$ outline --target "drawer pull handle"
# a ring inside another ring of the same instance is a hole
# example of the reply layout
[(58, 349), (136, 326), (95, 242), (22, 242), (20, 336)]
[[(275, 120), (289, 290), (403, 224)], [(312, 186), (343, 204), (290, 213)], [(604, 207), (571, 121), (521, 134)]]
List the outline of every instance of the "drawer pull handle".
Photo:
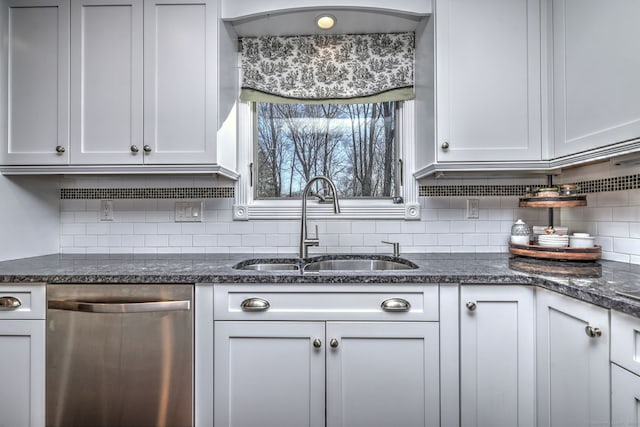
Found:
[(313, 342), (313, 347), (317, 349), (322, 347), (322, 342), (319, 338), (315, 338)]
[(19, 308), (22, 304), (20, 300), (17, 298), (10, 296), (6, 296), (4, 297), (0, 297), (0, 309), (11, 310)]
[(590, 326), (586, 326), (585, 328), (585, 332), (589, 337), (594, 338), (600, 337), (602, 336), (602, 332), (600, 328)]
[(386, 300), (381, 303), (381, 307), (383, 311), (392, 312), (405, 312), (409, 311), (411, 307), (410, 303), (406, 300), (401, 298), (391, 298)]
[(337, 339), (333, 338), (330, 341), (330, 345), (332, 349), (338, 348), (339, 344), (339, 341)]
[(242, 301), (241, 306), (242, 311), (265, 311), (269, 309), (270, 305), (268, 301), (264, 299), (260, 298), (249, 298)]
[(469, 311), (475, 311), (477, 307), (477, 304), (474, 302), (471, 301), (466, 303), (466, 306)]

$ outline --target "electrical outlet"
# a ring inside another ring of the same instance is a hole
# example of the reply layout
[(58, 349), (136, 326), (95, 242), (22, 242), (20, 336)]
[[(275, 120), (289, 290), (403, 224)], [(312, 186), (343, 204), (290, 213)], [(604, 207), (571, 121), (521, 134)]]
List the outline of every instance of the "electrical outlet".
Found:
[(195, 202), (175, 202), (175, 222), (203, 222), (203, 201), (197, 201)]
[(114, 216), (113, 201), (111, 200), (101, 200), (100, 211), (100, 221), (112, 221), (114, 220)]
[(467, 213), (466, 217), (469, 219), (479, 219), (479, 199), (467, 199)]

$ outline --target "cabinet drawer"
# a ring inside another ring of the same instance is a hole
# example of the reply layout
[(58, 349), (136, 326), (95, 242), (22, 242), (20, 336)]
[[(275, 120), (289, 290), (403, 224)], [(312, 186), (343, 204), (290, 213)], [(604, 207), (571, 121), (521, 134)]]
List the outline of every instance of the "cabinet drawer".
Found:
[(633, 372), (637, 375), (640, 375), (640, 319), (632, 316), (615, 311), (611, 311), (611, 361)]
[(45, 319), (45, 314), (46, 310), (45, 305), (46, 301), (45, 284), (30, 285), (14, 284), (4, 284), (0, 286), (0, 299), (6, 304), (15, 304), (16, 308), (8, 307), (4, 308), (0, 306), (0, 320), (14, 319)]
[[(409, 321), (438, 321), (438, 285), (373, 286), (351, 285), (258, 285), (254, 286), (238, 285), (216, 285), (214, 293), (214, 320), (352, 320)], [(244, 301), (256, 302), (254, 310), (241, 308)], [(382, 304), (386, 301), (398, 310), (383, 309)], [(409, 306), (408, 310), (404, 310), (405, 301)]]

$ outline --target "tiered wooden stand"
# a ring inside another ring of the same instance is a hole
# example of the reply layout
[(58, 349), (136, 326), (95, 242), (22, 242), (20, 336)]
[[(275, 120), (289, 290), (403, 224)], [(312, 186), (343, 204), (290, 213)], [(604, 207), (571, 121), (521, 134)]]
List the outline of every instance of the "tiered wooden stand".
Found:
[[(596, 246), (585, 248), (559, 247), (552, 247), (533, 245), (523, 245), (510, 243), (509, 248), (510, 253), (521, 256), (552, 260), (575, 261), (594, 261), (601, 258), (601, 246)], [(540, 197), (534, 197), (520, 198), (519, 207), (544, 208), (548, 208), (550, 211), (549, 218), (551, 227), (553, 224), (552, 208), (587, 206), (586, 195), (576, 195), (574, 196)]]

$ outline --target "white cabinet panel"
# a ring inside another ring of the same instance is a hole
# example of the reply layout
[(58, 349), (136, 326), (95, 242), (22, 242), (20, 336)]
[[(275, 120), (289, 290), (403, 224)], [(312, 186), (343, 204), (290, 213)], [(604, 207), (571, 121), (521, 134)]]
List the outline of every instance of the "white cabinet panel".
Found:
[[(436, 0), (436, 38), (437, 158), (438, 162), (526, 160), (539, 160), (541, 156), (540, 0), (495, 0), (479, 2), (472, 0)], [(448, 149), (442, 148), (446, 142)]]
[(215, 322), (214, 410), (215, 426), (242, 427), (324, 427), (325, 372), (324, 367), (324, 341), (318, 349), (313, 344), (314, 339), (324, 339), (324, 322)]
[(78, 164), (141, 163), (143, 155), (142, 144), (142, 107), (143, 27), (142, 0), (73, 0), (71, 6), (71, 163)]
[(635, 317), (618, 312), (612, 310), (611, 315), (611, 361), (628, 370), (640, 376), (640, 319)]
[(0, 410), (1, 418), (0, 425), (27, 427), (44, 427), (45, 403), (44, 397), (45, 387), (45, 320), (0, 320), (0, 327), (0, 392)]
[(611, 402), (612, 400), (611, 414), (612, 426), (617, 427), (640, 427), (640, 377), (614, 364), (611, 364), (611, 385), (612, 389)]
[(68, 160), (68, 136), (69, 24), (69, 9), (68, 2), (63, 0), (10, 0), (6, 3), (7, 9), (6, 25), (2, 25), (6, 44), (8, 69), (7, 128), (3, 133), (7, 139), (7, 149), (3, 160), (4, 164), (66, 164)]
[(327, 322), (327, 427), (352, 427), (393, 426), (414, 427), (439, 426), (439, 369), (438, 324), (413, 322), (376, 323), (372, 322), (352, 323)]
[(640, 67), (640, 27), (636, 24), (640, 18), (640, 3), (636, 0), (553, 0), (553, 48), (555, 127), (555, 157), (563, 156), (631, 139), (640, 137), (640, 82), (637, 71)]
[[(610, 419), (609, 319), (608, 310), (548, 291), (537, 290), (537, 404), (538, 424), (542, 426), (557, 427), (582, 427), (590, 425), (609, 426)], [(596, 328), (600, 335), (591, 337), (587, 332), (587, 327)]]
[(217, 15), (216, 2), (204, 0), (197, 1), (183, 0), (145, 0), (145, 144), (151, 148), (151, 152), (145, 154), (145, 164), (215, 163), (216, 119), (216, 77)]
[(521, 286), (461, 286), (460, 326), (461, 425), (467, 427), (533, 427), (535, 418), (535, 346), (533, 288)]

